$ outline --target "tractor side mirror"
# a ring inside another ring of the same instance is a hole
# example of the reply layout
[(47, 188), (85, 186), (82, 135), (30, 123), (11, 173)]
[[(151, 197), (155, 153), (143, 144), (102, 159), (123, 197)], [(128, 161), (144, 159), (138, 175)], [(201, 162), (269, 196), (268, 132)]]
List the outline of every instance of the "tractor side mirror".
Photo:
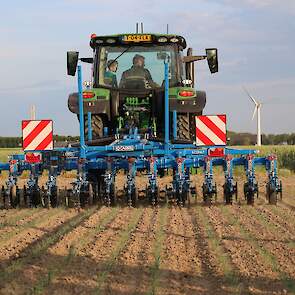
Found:
[(217, 49), (215, 48), (209, 48), (211, 49), (206, 49), (206, 53), (208, 65), (211, 73), (215, 73), (218, 72), (218, 58)]
[(68, 51), (67, 54), (67, 74), (73, 76), (75, 76), (77, 66), (78, 62), (79, 52), (72, 51)]

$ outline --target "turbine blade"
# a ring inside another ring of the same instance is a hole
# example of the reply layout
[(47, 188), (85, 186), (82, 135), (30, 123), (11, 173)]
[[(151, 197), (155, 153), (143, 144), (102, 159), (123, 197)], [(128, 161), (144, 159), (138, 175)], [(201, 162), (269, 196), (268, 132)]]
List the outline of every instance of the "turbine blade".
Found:
[(258, 108), (259, 107), (255, 106), (254, 111), (252, 117), (252, 119), (253, 121), (256, 114)]
[(251, 95), (244, 86), (243, 88), (244, 90), (249, 97), (254, 103), (256, 105), (259, 103), (254, 99), (253, 95), (252, 97)]

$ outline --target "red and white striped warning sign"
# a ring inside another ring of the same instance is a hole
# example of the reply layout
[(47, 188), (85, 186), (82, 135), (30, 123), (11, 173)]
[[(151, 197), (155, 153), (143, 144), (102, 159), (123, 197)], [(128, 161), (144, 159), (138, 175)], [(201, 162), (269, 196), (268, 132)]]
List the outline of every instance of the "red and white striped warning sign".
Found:
[(47, 150), (53, 150), (53, 124), (52, 120), (22, 120), (22, 127), (23, 147), (24, 151)]
[(196, 144), (199, 146), (226, 145), (226, 115), (222, 114), (223, 115), (208, 115), (196, 116)]

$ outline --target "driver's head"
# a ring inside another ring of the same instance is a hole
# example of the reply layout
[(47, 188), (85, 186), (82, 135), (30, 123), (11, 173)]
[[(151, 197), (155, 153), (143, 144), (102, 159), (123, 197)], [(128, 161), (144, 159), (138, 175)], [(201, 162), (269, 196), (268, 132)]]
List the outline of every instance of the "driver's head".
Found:
[(144, 67), (145, 59), (145, 57), (141, 55), (137, 54), (133, 57), (133, 65), (136, 67)]
[(110, 71), (115, 73), (117, 70), (118, 66), (118, 62), (115, 60), (111, 60), (113, 59), (109, 60), (107, 63), (107, 66)]

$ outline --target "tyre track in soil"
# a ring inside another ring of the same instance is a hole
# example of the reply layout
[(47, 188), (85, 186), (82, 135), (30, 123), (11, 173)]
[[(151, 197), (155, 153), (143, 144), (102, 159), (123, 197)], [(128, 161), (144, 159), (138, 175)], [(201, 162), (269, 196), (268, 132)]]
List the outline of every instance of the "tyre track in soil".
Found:
[(280, 281), (279, 282), (278, 274), (274, 272), (271, 266), (266, 263), (258, 250), (245, 238), (244, 234), (241, 230), (236, 221), (237, 216), (233, 214), (231, 216), (235, 221), (229, 220), (228, 219), (219, 207), (212, 206), (211, 208), (205, 208), (205, 211), (216, 232), (221, 239), (224, 247), (230, 256), (233, 264), (239, 273), (241, 282), (240, 287), (247, 294), (283, 294), (284, 287)]
[[(280, 275), (283, 280), (285, 276), (295, 279), (295, 247), (290, 247), (286, 241), (290, 241), (290, 234), (282, 232), (278, 232), (276, 228), (270, 230), (268, 226), (261, 224), (255, 214), (257, 214), (257, 209), (252, 207), (247, 207), (245, 211), (235, 207), (230, 209), (230, 211), (237, 215), (240, 223), (256, 240), (259, 245), (267, 250), (274, 258), (273, 264), (275, 269)], [(253, 220), (249, 224), (248, 220)], [(255, 216), (255, 218), (251, 217)]]
[[(44, 293), (53, 294), (63, 294), (63, 290), (55, 290), (52, 286), (70, 271), (73, 271), (73, 267), (75, 264), (75, 260), (79, 254), (80, 249), (83, 249), (84, 243), (86, 245), (92, 242), (91, 238), (95, 235), (93, 231), (100, 230), (100, 224), (103, 224), (105, 219), (112, 218), (110, 222), (113, 220), (111, 212), (111, 208), (103, 207), (99, 210), (94, 212), (80, 224), (61, 238), (58, 242), (53, 245), (36, 261), (27, 265), (23, 272), (28, 274), (25, 279), (20, 282), (22, 289), (27, 290), (27, 294), (46, 294)], [(49, 277), (51, 279), (45, 279)]]
[(0, 265), (6, 263), (9, 259), (14, 258), (14, 259), (18, 258), (21, 252), (31, 244), (43, 238), (42, 237), (46, 234), (52, 231), (59, 226), (69, 219), (76, 215), (77, 213), (73, 211), (62, 211), (58, 209), (54, 209), (47, 211), (45, 215), (44, 212), (39, 212), (44, 215), (35, 218), (26, 224), (13, 232), (8, 233), (9, 238), (2, 241), (0, 240)]
[[(69, 218), (65, 215), (66, 220), (60, 223), (60, 225), (56, 227), (51, 231), (47, 232), (45, 236), (33, 243), (22, 251), (17, 259), (13, 260), (9, 260), (7, 263), (7, 267), (3, 267), (0, 270), (0, 294), (6, 294), (4, 295), (13, 294), (27, 294), (27, 290), (23, 289), (23, 280), (27, 279), (31, 275), (25, 271), (26, 267), (34, 263), (37, 263), (40, 258), (45, 254), (49, 247), (53, 245), (59, 241), (62, 237), (85, 220), (90, 214), (89, 212), (93, 212), (93, 210), (83, 211), (77, 212), (77, 210), (68, 210), (72, 213), (72, 217)], [(50, 220), (49, 222), (54, 222)]]
[(150, 207), (146, 208), (141, 219), (133, 233), (131, 235), (129, 243), (121, 253), (117, 261), (115, 269), (109, 274), (104, 286), (108, 286), (102, 294), (117, 294), (114, 292), (119, 292), (123, 294), (142, 294), (147, 293), (150, 281), (150, 267), (154, 264), (153, 249), (153, 244), (155, 240), (155, 233), (158, 221), (159, 213), (160, 208), (154, 208)]
[[(115, 248), (121, 232), (123, 232), (128, 226), (129, 222), (134, 214), (133, 209), (126, 207), (124, 208), (120, 208), (115, 217), (102, 231), (98, 232), (90, 242), (81, 249), (78, 250), (74, 257), (67, 266), (68, 271), (59, 276), (52, 281), (48, 289), (44, 290), (44, 294), (92, 294), (97, 287), (97, 281), (98, 275), (105, 270), (105, 263), (111, 256)], [(64, 253), (60, 247), (57, 254)], [(52, 255), (56, 256), (56, 252), (53, 248)]]
[(216, 284), (210, 276), (212, 273), (208, 259), (208, 253), (206, 247), (203, 242), (201, 233), (195, 218), (190, 213), (187, 208), (181, 208), (172, 206), (170, 209), (169, 219), (167, 223), (166, 234), (166, 238), (164, 243), (161, 257), (159, 285), (158, 290), (158, 294), (210, 294), (210, 291), (216, 290)]

